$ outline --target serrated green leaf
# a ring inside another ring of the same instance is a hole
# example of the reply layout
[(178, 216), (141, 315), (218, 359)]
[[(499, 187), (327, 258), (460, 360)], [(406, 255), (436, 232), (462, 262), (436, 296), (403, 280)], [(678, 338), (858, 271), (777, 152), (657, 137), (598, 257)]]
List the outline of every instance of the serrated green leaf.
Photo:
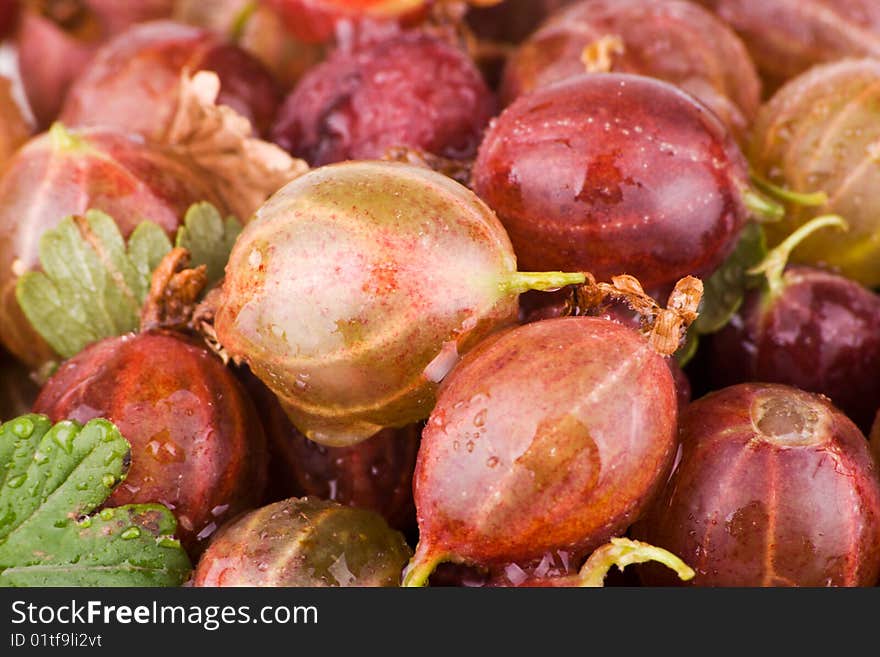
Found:
[(179, 229), (176, 240), (176, 246), (186, 248), (191, 254), (191, 266), (195, 267), (204, 264), (207, 268), (208, 285), (212, 286), (223, 277), (226, 264), (235, 241), (242, 229), (240, 222), (234, 217), (229, 217), (224, 221), (216, 208), (206, 201), (191, 206), (186, 213), (183, 226)]
[(103, 510), (97, 515), (89, 516), (124, 478), (129, 464), (130, 446), (113, 424), (99, 418), (83, 426), (69, 420), (54, 425), (43, 415), (27, 415), (0, 425), (0, 586), (172, 586), (182, 584), (191, 569), (189, 559), (179, 544), (171, 538), (176, 530), (176, 522), (170, 511), (161, 505), (135, 505)]
[(152, 270), (171, 248), (171, 243), (159, 227), (149, 222), (142, 223), (131, 236), (128, 249), (113, 219), (100, 211), (92, 210), (86, 213), (84, 223), (70, 216), (41, 237), (39, 250), (42, 271), (27, 273), (18, 280), (16, 296), (23, 311), (35, 329), (59, 355), (66, 358), (75, 355), (88, 345), (101, 339), (123, 334), (138, 329), (141, 308), (149, 290)]
[(747, 290), (761, 279), (747, 274), (748, 270), (762, 262), (767, 254), (766, 240), (763, 228), (758, 223), (750, 222), (743, 230), (735, 250), (714, 274), (704, 281), (704, 294), (698, 318), (689, 331), (699, 334), (709, 334), (717, 332), (726, 325), (739, 308)]

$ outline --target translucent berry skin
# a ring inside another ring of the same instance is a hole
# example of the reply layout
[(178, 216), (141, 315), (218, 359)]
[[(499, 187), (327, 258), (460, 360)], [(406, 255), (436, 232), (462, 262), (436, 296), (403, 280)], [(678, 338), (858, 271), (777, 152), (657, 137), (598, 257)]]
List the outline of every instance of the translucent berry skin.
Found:
[(171, 21), (155, 21), (132, 27), (101, 47), (90, 64), (72, 86), (66, 98), (60, 118), (67, 126), (111, 126), (143, 135), (149, 139), (160, 141), (166, 133), (177, 109), (178, 90), (182, 73), (186, 68), (192, 75), (203, 69), (216, 72), (221, 82), (218, 104), (228, 105), (250, 120), (258, 135), (267, 133), (272, 124), (279, 101), (279, 92), (273, 79), (260, 62), (236, 46), (225, 42), (209, 31)]
[(284, 102), (272, 132), (272, 139), (288, 151), (315, 166), (351, 159), (380, 159), (389, 147), (401, 146), (422, 150), (451, 159), (474, 157), (484, 129), (495, 110), (495, 101), (475, 65), (464, 51), (437, 37), (415, 32), (373, 42), (352, 51), (339, 49), (325, 61), (309, 70)]
[(791, 267), (784, 273), (781, 291), (772, 296), (761, 291), (753, 291), (725, 329), (712, 336), (710, 366), (716, 387), (751, 381), (782, 383), (825, 395), (867, 433), (880, 404), (880, 382), (876, 375), (880, 368), (880, 297), (853, 281), (825, 271), (804, 267)]
[(100, 416), (113, 422), (132, 446), (131, 468), (125, 481), (116, 488), (106, 502), (108, 506), (153, 502), (165, 503), (177, 516), (179, 536), (191, 555), (200, 552), (215, 529), (224, 521), (259, 503), (266, 483), (266, 443), (258, 414), (243, 387), (222, 362), (202, 345), (178, 335), (156, 332), (106, 339), (91, 346), (63, 364), (43, 388), (34, 405), (34, 412), (47, 414), (54, 423), (68, 418), (83, 423)]
[(783, 220), (765, 225), (770, 245), (780, 242), (798, 227), (816, 216), (832, 213), (845, 217), (850, 230), (811, 236), (800, 244), (792, 257), (793, 261), (832, 269), (869, 287), (880, 286), (880, 169), (877, 165), (877, 144), (880, 139), (880, 60), (863, 59), (843, 61), (814, 68), (783, 86), (762, 109), (756, 122), (749, 152), (751, 164), (759, 175), (796, 192), (824, 191), (830, 199), (825, 206), (818, 207), (790, 204)]
[(201, 587), (394, 587), (399, 585), (401, 573), (411, 553), (402, 535), (388, 527), (381, 517), (373, 512), (313, 498), (291, 498), (255, 510), (233, 521), (222, 529), (199, 560), (193, 579), (193, 586)]
[(235, 360), (245, 363), (277, 396), (292, 422), (309, 438), (330, 446), (345, 446), (367, 439), (384, 427), (401, 427), (426, 418), (433, 406), (438, 383), (460, 355), (493, 330), (516, 321), (517, 297), (504, 286), (517, 268), (508, 238), (493, 212), (465, 187), (429, 169), (388, 162), (350, 162), (312, 170), (281, 189), (262, 207), (240, 235), (231, 254), (215, 318), (215, 328), (221, 344)]
[(514, 328), (482, 343), (462, 360), (446, 380), (423, 435), (413, 484), (421, 539), (415, 557), (430, 562), (438, 558), (485, 566), (534, 563), (557, 551), (584, 555), (610, 537), (626, 531), (667, 476), (676, 447), (677, 400), (673, 380), (665, 360), (635, 331), (604, 319), (582, 317), (552, 319)]
[(816, 65), (853, 56), (880, 56), (880, 5), (873, 0), (770, 0), (758, 2), (751, 0), (702, 0), (703, 4), (713, 8), (718, 15), (738, 31), (748, 46), (753, 59), (772, 88)]
[(33, 329), (19, 307), (15, 292), (17, 277), (39, 265), (39, 239), (45, 231), (54, 228), (65, 217), (95, 209), (105, 212), (115, 219), (125, 238), (146, 218), (156, 223), (172, 237), (189, 205), (206, 199), (225, 211), (225, 206), (208, 178), (198, 168), (168, 152), (112, 130), (90, 129), (66, 132), (61, 140), (51, 133), (36, 137), (22, 147), (7, 165), (0, 180), (0, 342), (19, 359), (33, 367), (38, 367), (53, 357), (52, 351)]
[(26, 95), (39, 127), (46, 128), (57, 116), (70, 85), (88, 64), (97, 48), (108, 39), (138, 22), (164, 18), (171, 15), (173, 0), (80, 0), (70, 24), (63, 25), (33, 9), (33, 5), (43, 4), (52, 10), (52, 5), (69, 6), (75, 3), (24, 3), (15, 37), (21, 76)]
[(614, 36), (621, 40), (625, 52), (611, 55), (611, 71), (644, 75), (665, 80), (693, 94), (715, 112), (734, 133), (743, 140), (760, 106), (760, 80), (744, 45), (731, 29), (711, 13), (692, 3), (681, 0), (659, 0), (651, 3), (640, 0), (582, 0), (556, 12), (518, 48), (506, 67), (501, 94), (506, 105), (523, 93), (584, 72), (583, 49), (604, 37)]
[(494, 121), (481, 145), (473, 171), (473, 189), (497, 212), (513, 243), (520, 266), (527, 270), (591, 271), (600, 281), (625, 273), (637, 277), (646, 289), (670, 286), (686, 275), (705, 276), (719, 266), (734, 247), (747, 215), (741, 196), (747, 184), (747, 163), (720, 119), (694, 98), (665, 82), (626, 74), (585, 75), (570, 78), (520, 97)]
[(412, 492), (412, 480), (422, 427), (421, 423), (398, 429), (384, 429), (365, 441), (348, 447), (330, 447), (311, 441), (293, 426), (274, 395), (255, 377), (248, 374), (244, 380), (262, 418), (270, 450), (269, 481), (266, 500), (272, 502), (291, 497), (310, 497), (337, 502), (344, 505), (373, 510), (378, 513), (394, 528), (407, 532), (415, 527), (415, 510)]
[[(692, 586), (874, 586), (880, 573), (880, 487), (877, 466), (862, 432), (824, 397), (777, 384), (742, 384), (715, 392), (691, 404), (679, 422), (682, 451), (663, 494), (635, 527), (635, 534), (678, 555), (696, 571)], [(675, 585), (680, 581), (651, 566), (639, 567), (647, 584)]]
[(404, 24), (423, 17), (430, 0), (266, 0), (267, 4), (279, 13), (287, 27), (295, 37), (309, 43), (320, 43), (331, 41), (343, 25), (350, 26), (366, 21), (400, 23)]

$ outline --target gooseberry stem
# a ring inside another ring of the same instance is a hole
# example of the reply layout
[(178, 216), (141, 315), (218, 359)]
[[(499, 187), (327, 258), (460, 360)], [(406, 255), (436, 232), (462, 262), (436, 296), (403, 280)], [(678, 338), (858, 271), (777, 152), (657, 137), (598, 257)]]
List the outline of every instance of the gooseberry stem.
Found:
[(235, 16), (229, 29), (229, 40), (234, 43), (238, 43), (243, 36), (248, 23), (257, 10), (259, 4), (257, 0), (251, 0), (242, 7)]
[(407, 588), (415, 588), (427, 586), (429, 578), (439, 564), (448, 560), (447, 556), (443, 554), (435, 555), (425, 553), (417, 548), (416, 553), (406, 568), (404, 574), (401, 586)]
[(643, 542), (622, 538), (612, 538), (610, 542), (594, 551), (583, 566), (578, 575), (574, 576), (580, 587), (603, 587), (605, 579), (612, 566), (617, 566), (621, 571), (627, 566), (635, 563), (656, 562), (660, 563), (675, 571), (682, 581), (687, 581), (695, 577), (695, 572), (681, 559), (667, 550)]
[(587, 279), (585, 273), (546, 272), (514, 272), (502, 285), (505, 292), (517, 295), (531, 290), (540, 291), (553, 291), (571, 285), (584, 284)]
[(797, 192), (774, 184), (768, 180), (760, 176), (754, 172), (750, 172), (750, 178), (754, 186), (762, 193), (782, 201), (805, 207), (820, 207), (828, 204), (828, 195), (823, 191), (808, 193)]
[(752, 188), (746, 188), (743, 193), (743, 201), (752, 216), (762, 223), (780, 221), (785, 215), (785, 210), (783, 206), (768, 198)]
[(817, 231), (827, 227), (834, 227), (844, 230), (848, 230), (848, 224), (843, 218), (837, 215), (823, 215), (813, 219), (801, 226), (770, 252), (761, 263), (747, 272), (751, 275), (764, 275), (771, 295), (776, 296), (783, 288), (783, 274), (793, 250), (798, 246), (808, 237)]

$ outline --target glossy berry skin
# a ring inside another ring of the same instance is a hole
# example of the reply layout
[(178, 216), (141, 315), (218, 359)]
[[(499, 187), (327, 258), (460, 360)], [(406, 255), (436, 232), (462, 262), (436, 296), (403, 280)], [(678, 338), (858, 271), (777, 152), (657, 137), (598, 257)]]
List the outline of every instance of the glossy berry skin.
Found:
[(497, 212), (513, 243), (520, 267), (529, 270), (589, 271), (602, 281), (623, 273), (635, 276), (646, 289), (670, 286), (686, 275), (704, 276), (720, 265), (734, 246), (747, 215), (741, 196), (747, 183), (747, 165), (732, 137), (718, 118), (695, 99), (667, 83), (644, 77), (622, 74), (586, 75), (570, 78), (520, 97), (494, 122), (481, 145), (473, 172), (473, 189)]
[[(89, 63), (98, 47), (107, 40), (135, 23), (169, 17), (175, 0), (75, 0), (68, 2), (23, 3), (16, 35), (16, 42), (21, 77), (28, 101), (40, 128), (46, 128), (58, 115), (69, 87)], [(41, 13), (35, 9), (36, 4), (48, 7), (48, 13)]]
[[(863, 433), (824, 397), (777, 384), (743, 384), (717, 391), (691, 404), (680, 421), (681, 455), (663, 494), (636, 528), (635, 534), (678, 555), (697, 572), (691, 584), (701, 586), (874, 586), (880, 570), (880, 478)], [(646, 584), (673, 585), (677, 579), (647, 565), (642, 572)]]
[(751, 0), (701, 0), (704, 4), (714, 9), (719, 16), (737, 30), (748, 46), (753, 59), (771, 86), (775, 87), (814, 66), (848, 57), (880, 56), (880, 5), (874, 0), (769, 0), (758, 2)]
[(585, 48), (608, 36), (620, 38), (623, 53), (612, 53), (610, 71), (643, 75), (663, 79), (691, 93), (712, 109), (737, 136), (744, 138), (760, 104), (760, 81), (745, 47), (733, 31), (715, 16), (693, 3), (682, 0), (582, 0), (556, 12), (518, 48), (506, 66), (501, 95), (506, 105), (523, 93), (584, 72), (582, 54)]
[(34, 412), (47, 414), (54, 423), (67, 418), (83, 423), (100, 416), (113, 422), (132, 446), (131, 468), (126, 479), (108, 498), (106, 506), (153, 502), (165, 504), (176, 514), (179, 536), (191, 554), (199, 553), (218, 526), (239, 512), (258, 505), (266, 482), (266, 442), (258, 415), (245, 390), (223, 363), (202, 345), (174, 333), (152, 332), (106, 339), (91, 346), (63, 364), (42, 389), (34, 405)]
[(415, 557), (424, 563), (448, 560), (489, 567), (541, 562), (547, 555), (563, 551), (577, 557), (627, 529), (665, 480), (676, 448), (677, 399), (669, 367), (638, 333), (617, 323), (598, 318), (577, 317), (546, 320), (518, 327), (486, 341), (465, 357), (446, 380), (423, 435), (413, 484), (421, 539)]
[(244, 51), (206, 30), (169, 21), (155, 21), (132, 27), (103, 46), (85, 71), (79, 76), (67, 95), (60, 118), (68, 126), (110, 126), (141, 134), (152, 140), (161, 141), (173, 120), (178, 105), (180, 77), (185, 69), (191, 74), (204, 70), (217, 72), (221, 85), (217, 103), (231, 107), (251, 122), (258, 134), (265, 134), (272, 124), (279, 101), (279, 92), (272, 77), (258, 61)]
[(334, 447), (358, 443), (386, 427), (401, 427), (426, 418), (433, 406), (437, 385), (461, 355), (492, 331), (516, 321), (517, 297), (507, 286), (517, 267), (508, 238), (494, 214), (468, 189), (445, 176), (423, 168), (388, 162), (351, 162), (314, 169), (285, 186), (262, 207), (240, 235), (230, 256), (214, 322), (219, 341), (234, 359), (245, 363), (276, 395), (293, 423), (309, 438)]
[(452, 159), (474, 157), (484, 128), (494, 113), (495, 103), (478, 70), (465, 52), (437, 37), (413, 32), (373, 42), (350, 51), (338, 49), (324, 62), (309, 70), (283, 104), (272, 132), (273, 141), (315, 166), (351, 159), (380, 159), (391, 146), (409, 147)]
[(804, 267), (791, 267), (783, 274), (783, 288), (774, 295), (757, 290), (750, 293), (741, 308), (725, 329), (712, 337), (710, 368), (718, 387), (751, 381), (782, 383), (825, 395), (867, 433), (880, 404), (880, 382), (875, 375), (880, 369), (880, 297), (852, 280), (821, 270)]
[(145, 219), (155, 222), (172, 237), (190, 204), (206, 200), (225, 210), (225, 206), (207, 176), (190, 163), (168, 152), (112, 130), (92, 129), (72, 132), (57, 128), (33, 139), (20, 149), (8, 164), (0, 181), (0, 342), (19, 359), (35, 369), (54, 356), (51, 349), (33, 330), (21, 310), (15, 297), (15, 287), (20, 275), (39, 265), (38, 241), (44, 232), (55, 227), (67, 216), (84, 213), (89, 209), (101, 210), (114, 218), (125, 238)]
[(333, 40), (341, 29), (351, 29), (365, 23), (377, 23), (406, 24), (423, 17), (430, 0), (266, 0), (266, 4), (278, 12), (287, 27), (296, 38), (308, 43), (322, 43)]
[(765, 225), (770, 245), (781, 242), (798, 227), (819, 215), (837, 214), (846, 219), (850, 230), (812, 236), (803, 241), (793, 255), (792, 261), (832, 269), (869, 287), (880, 286), (880, 169), (877, 165), (877, 144), (880, 139), (880, 61), (873, 59), (843, 61), (815, 67), (782, 87), (762, 109), (756, 122), (748, 156), (757, 174), (793, 191), (803, 193), (823, 191), (829, 196), (828, 203), (820, 208), (790, 203), (783, 220)]
[(377, 512), (393, 527), (404, 532), (415, 527), (415, 511), (412, 493), (412, 479), (423, 424), (415, 424), (399, 429), (384, 429), (365, 441), (348, 447), (330, 447), (311, 441), (293, 426), (274, 395), (255, 377), (249, 374), (243, 379), (261, 415), (269, 446), (269, 485), (266, 497), (268, 502), (294, 497), (312, 497)]
[(231, 522), (221, 530), (200, 559), (193, 577), (193, 586), (201, 587), (398, 587), (401, 572), (412, 552), (400, 533), (391, 529), (377, 513), (312, 498), (290, 498), (255, 510)]

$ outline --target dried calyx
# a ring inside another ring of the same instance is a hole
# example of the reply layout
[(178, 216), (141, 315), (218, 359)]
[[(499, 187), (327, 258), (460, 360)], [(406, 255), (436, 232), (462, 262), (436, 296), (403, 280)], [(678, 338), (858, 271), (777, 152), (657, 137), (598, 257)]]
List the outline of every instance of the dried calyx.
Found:
[(642, 333), (647, 337), (653, 349), (664, 356), (672, 356), (683, 343), (690, 325), (696, 320), (703, 293), (703, 282), (696, 277), (688, 276), (678, 281), (668, 298), (666, 308), (662, 307), (644, 291), (638, 280), (632, 276), (624, 275), (613, 277), (611, 283), (597, 283), (592, 275), (586, 273), (586, 282), (574, 288), (568, 301), (565, 314), (573, 316), (592, 315), (609, 302), (622, 302), (640, 317)]
[(150, 290), (141, 314), (141, 331), (147, 331), (156, 329), (193, 330), (193, 319), (200, 297), (207, 284), (207, 268), (204, 264), (194, 268), (188, 268), (191, 253), (186, 249), (177, 246), (166, 255), (153, 274)]

